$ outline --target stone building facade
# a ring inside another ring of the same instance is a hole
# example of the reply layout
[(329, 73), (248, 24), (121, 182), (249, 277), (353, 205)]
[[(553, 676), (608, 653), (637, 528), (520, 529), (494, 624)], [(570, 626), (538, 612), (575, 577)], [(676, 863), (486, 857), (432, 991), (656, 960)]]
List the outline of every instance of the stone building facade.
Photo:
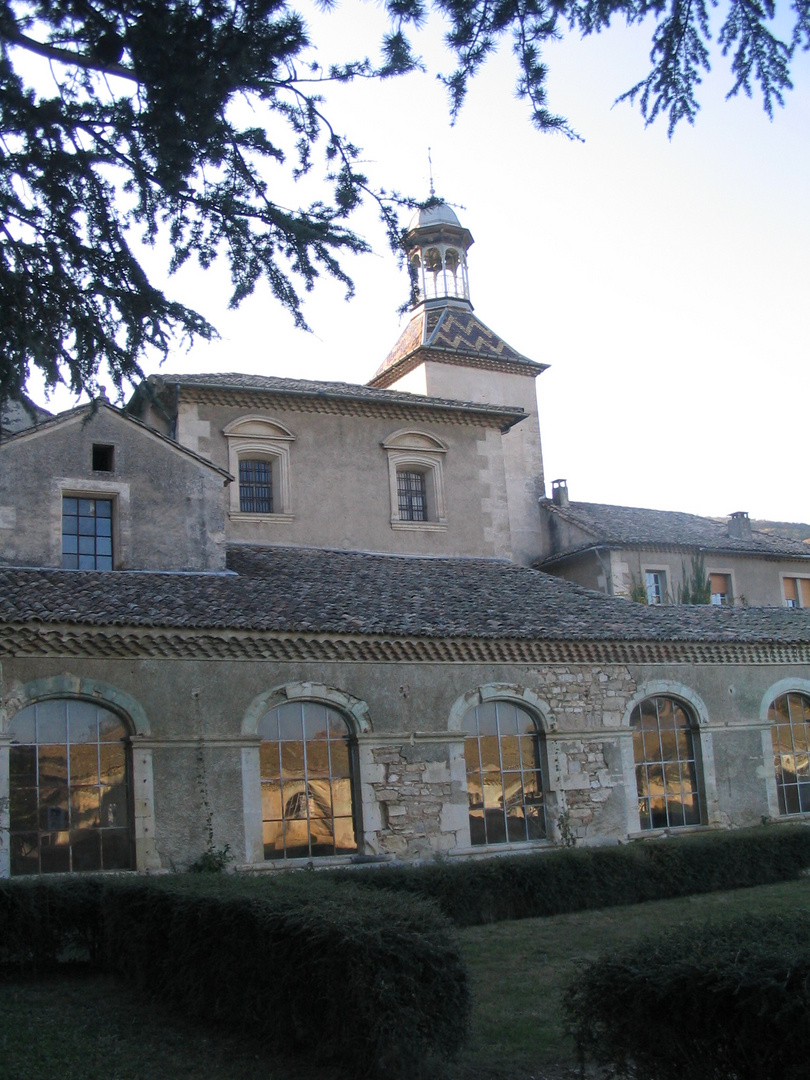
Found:
[(505, 345), (471, 310), (466, 259), (472, 237), (441, 203), (415, 217), (409, 250), (421, 291), (409, 326), (369, 387), (241, 375), (161, 376), (144, 384), (124, 411), (103, 400), (22, 429), (0, 442), (0, 873), (13, 875), (128, 869), (153, 872), (185, 868), (207, 851), (228, 851), (239, 869), (255, 871), (373, 860), (469, 857), (638, 838), (801, 818), (810, 811), (810, 615), (799, 607), (640, 605), (530, 568), (544, 553), (543, 473), (533, 380), (544, 370)]

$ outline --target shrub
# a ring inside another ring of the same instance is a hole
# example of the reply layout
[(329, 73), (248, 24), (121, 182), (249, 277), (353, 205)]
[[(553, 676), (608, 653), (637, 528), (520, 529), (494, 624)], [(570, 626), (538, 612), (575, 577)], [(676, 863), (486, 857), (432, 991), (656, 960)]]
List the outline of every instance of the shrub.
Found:
[(751, 916), (659, 936), (637, 943), (632, 950), (605, 956), (579, 972), (564, 1001), (570, 1024), (581, 1051), (601, 1065), (609, 1065), (617, 1074), (648, 1080), (803, 1080), (807, 1075), (807, 1048), (810, 1037), (810, 913), (801, 911), (789, 918)]
[(329, 876), (338, 881), (354, 881), (369, 889), (375, 888), (413, 893), (433, 899), (458, 926), (469, 926), (504, 920), (554, 915), (563, 913), (778, 882), (796, 879), (810, 864), (810, 828), (779, 826), (736, 831), (694, 834), (609, 847), (570, 849), (461, 862), (444, 862), (414, 867), (372, 868), (332, 872)]
[(431, 1057), (451, 1057), (461, 1048), (470, 1008), (465, 969), (447, 923), (433, 907), (412, 897), (373, 896), (356, 888), (316, 883), (309, 879), (277, 888), (225, 883), (220, 889), (209, 879), (186, 879), (186, 883), (136, 882), (104, 892), (104, 917), (110, 963), (140, 988), (155, 993), (192, 1016), (254, 1031), (284, 1053), (304, 1053), (321, 1061), (333, 1061), (357, 1075), (404, 1076), (414, 1074)]
[(102, 882), (95, 878), (70, 878), (55, 880), (37, 878), (19, 881), (0, 881), (0, 964), (15, 965), (23, 971), (42, 972), (62, 961), (73, 959), (96, 961), (100, 955), (102, 938), (101, 915)]

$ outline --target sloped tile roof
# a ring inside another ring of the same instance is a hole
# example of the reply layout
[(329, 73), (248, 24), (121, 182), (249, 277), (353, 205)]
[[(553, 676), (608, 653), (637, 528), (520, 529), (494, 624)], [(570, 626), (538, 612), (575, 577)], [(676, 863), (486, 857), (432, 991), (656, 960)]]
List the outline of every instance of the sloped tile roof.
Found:
[(228, 574), (189, 574), (0, 569), (0, 623), (57, 623), (92, 626), (246, 630), (279, 632), (547, 640), (810, 643), (810, 611), (783, 608), (649, 607), (594, 593), (563, 580), (499, 560), (391, 556), (315, 549), (231, 546)]
[(810, 559), (810, 545), (772, 532), (762, 532), (752, 529), (751, 538), (739, 539), (729, 536), (727, 521), (674, 511), (663, 511), (598, 503), (572, 502), (566, 507), (555, 506), (550, 500), (543, 500), (542, 507), (561, 520), (585, 531), (592, 540), (564, 549), (545, 559), (539, 565), (548, 564), (565, 555), (594, 545), (685, 548), (717, 552)]
[(515, 350), (489, 328), (468, 309), (451, 306), (431, 308), (421, 308), (414, 315), (397, 342), (375, 374), (375, 379), (420, 349), (462, 357), (526, 365), (537, 369), (538, 373), (545, 369), (545, 365), (537, 364)]

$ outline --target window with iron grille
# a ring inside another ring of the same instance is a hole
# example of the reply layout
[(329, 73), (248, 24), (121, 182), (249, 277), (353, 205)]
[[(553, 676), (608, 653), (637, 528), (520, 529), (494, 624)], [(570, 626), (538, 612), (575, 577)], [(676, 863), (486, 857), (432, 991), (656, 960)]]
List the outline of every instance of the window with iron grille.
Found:
[(108, 709), (82, 699), (48, 699), (26, 707), (11, 720), (9, 758), (10, 788), (9, 792), (11, 875), (25, 875), (128, 869), (133, 866), (130, 808), (128, 730), (123, 720)]
[(471, 844), (482, 845), (545, 839), (546, 831), (539, 738), (535, 722), (529, 713), (511, 702), (496, 701), (483, 703), (469, 710), (463, 720)]
[(354, 759), (350, 731), (346, 722), (338, 712), (318, 702), (300, 701), (286, 703), (269, 711), (259, 722), (264, 859), (308, 858), (356, 853), (357, 845), (354, 811)]
[(787, 693), (777, 698), (769, 708), (769, 719), (772, 725), (772, 735), (779, 807), (780, 814), (810, 813), (810, 697), (800, 693)]
[(62, 567), (68, 569), (97, 570), (113, 570), (113, 539), (112, 535), (113, 515), (113, 501), (109, 499), (96, 499), (64, 496), (62, 500)]
[(427, 521), (427, 506), (425, 477), (423, 473), (415, 471), (398, 470), (397, 475), (397, 487), (399, 519), (406, 521)]
[(239, 464), (239, 481), (240, 511), (247, 513), (260, 513), (269, 514), (273, 513), (272, 476), (272, 464), (266, 460), (240, 459)]
[(680, 703), (668, 697), (648, 698), (635, 707), (631, 716), (640, 824), (643, 830), (701, 824), (701, 816), (697, 780), (697, 765), (690, 717)]

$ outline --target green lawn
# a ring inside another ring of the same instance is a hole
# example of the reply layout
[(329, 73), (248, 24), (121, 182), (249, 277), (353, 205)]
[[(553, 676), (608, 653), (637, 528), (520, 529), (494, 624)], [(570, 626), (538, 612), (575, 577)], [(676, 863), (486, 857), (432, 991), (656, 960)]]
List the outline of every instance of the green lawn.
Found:
[[(799, 882), (550, 918), (499, 924), (465, 930), (459, 934), (471, 974), (475, 1003), (470, 1044), (452, 1074), (453, 1080), (553, 1080), (575, 1075), (575, 1052), (563, 1029), (560, 1001), (563, 987), (575, 977), (578, 965), (615, 945), (624, 945), (661, 927), (682, 926), (687, 934), (690, 924), (745, 912), (785, 912), (810, 905), (810, 878)], [(146, 1001), (115, 980), (75, 970), (61, 976), (29, 983), (9, 976), (0, 984), (0, 1080), (261, 1080), (338, 1080), (337, 1072), (283, 1061), (273, 1047), (266, 1047), (240, 1035), (210, 1030), (180, 1020), (158, 1004)]]

